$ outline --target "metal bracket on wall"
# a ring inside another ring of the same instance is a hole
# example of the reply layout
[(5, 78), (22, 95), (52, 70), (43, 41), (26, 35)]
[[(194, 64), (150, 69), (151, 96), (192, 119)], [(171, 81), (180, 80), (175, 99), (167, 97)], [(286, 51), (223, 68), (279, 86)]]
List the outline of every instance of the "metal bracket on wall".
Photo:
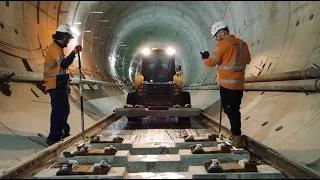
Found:
[(46, 56), (45, 51), (49, 48), (43, 49), (42, 47), (39, 34), (37, 34), (38, 39), (39, 43), (39, 46), (42, 51), (43, 58), (44, 57)]
[(16, 73), (11, 73), (10, 75), (2, 79), (0, 79), (0, 90), (3, 94), (7, 96), (11, 96), (12, 92), (10, 90), (10, 86), (9, 81), (15, 74)]
[(68, 13), (68, 11), (59, 11), (59, 15), (60, 14)]
[(92, 92), (94, 92), (95, 91), (93, 87), (94, 86), (92, 86), (88, 84), (89, 87)]

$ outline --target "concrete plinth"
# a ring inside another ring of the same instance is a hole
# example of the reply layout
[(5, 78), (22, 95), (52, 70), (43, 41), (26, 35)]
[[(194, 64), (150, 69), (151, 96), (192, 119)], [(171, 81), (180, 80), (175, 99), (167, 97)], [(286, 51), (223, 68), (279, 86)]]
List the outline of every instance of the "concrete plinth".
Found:
[(79, 164), (92, 164), (101, 162), (103, 160), (107, 163), (112, 165), (117, 164), (126, 164), (128, 159), (128, 155), (130, 154), (128, 150), (118, 150), (115, 155), (106, 155), (96, 156), (98, 155), (92, 156), (83, 156), (65, 157), (64, 155), (60, 155), (57, 159), (57, 163), (60, 164), (64, 164), (66, 163), (70, 160), (74, 160), (78, 161)]
[(178, 154), (178, 150), (180, 149), (176, 148), (176, 147), (175, 143), (138, 143), (132, 145), (132, 149), (130, 150), (130, 154), (133, 155), (140, 155), (157, 154)]
[(257, 166), (258, 172), (243, 172), (223, 173), (208, 173), (205, 168), (204, 166), (191, 166), (190, 165), (189, 170), (190, 175), (191, 173), (192, 179), (282, 179), (282, 177), (281, 172), (268, 165), (259, 165)]
[(180, 161), (180, 156), (179, 154), (176, 154), (172, 155), (130, 155), (128, 159), (127, 170), (127, 172), (168, 172), (172, 171), (177, 172), (185, 172), (189, 169), (187, 169), (187, 164), (184, 162)]
[(111, 168), (107, 174), (105, 175), (69, 175), (57, 176), (56, 174), (59, 169), (60, 168), (56, 168), (48, 169), (43, 170), (34, 176), (33, 179), (123, 179), (123, 178), (126, 173), (126, 168), (124, 167), (111, 167)]
[[(221, 162), (236, 162), (244, 158), (250, 160), (250, 154), (248, 153), (236, 154), (230, 153), (226, 153), (208, 154), (193, 154), (190, 149), (181, 149), (180, 148), (179, 153), (181, 156), (181, 161), (185, 162), (196, 163), (202, 163), (205, 161), (212, 159), (217, 159)], [(201, 164), (196, 164), (199, 165), (203, 165)]]
[(164, 172), (160, 173), (152, 172), (141, 172), (137, 173), (129, 173), (123, 178), (126, 179), (191, 179), (191, 175), (187, 172)]
[(126, 139), (121, 142), (123, 143), (91, 143), (89, 144), (93, 147), (91, 148), (99, 148), (103, 149), (104, 147), (112, 145), (119, 150), (131, 150), (132, 148), (132, 146), (133, 140), (128, 140)]
[(220, 142), (217, 137), (217, 141), (199, 141), (185, 142), (185, 140), (181, 138), (174, 140), (175, 144), (178, 149), (185, 149), (189, 148), (190, 145), (201, 144), (204, 146), (216, 146), (221, 143), (222, 143), (221, 139)]

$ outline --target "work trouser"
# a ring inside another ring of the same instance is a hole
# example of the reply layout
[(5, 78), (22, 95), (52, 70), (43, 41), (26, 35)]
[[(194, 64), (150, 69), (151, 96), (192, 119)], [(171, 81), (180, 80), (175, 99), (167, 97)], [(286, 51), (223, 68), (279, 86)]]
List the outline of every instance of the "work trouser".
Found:
[(60, 141), (63, 135), (68, 134), (69, 134), (70, 130), (70, 126), (67, 122), (68, 117), (70, 113), (69, 96), (69, 92), (71, 92), (67, 89), (51, 89), (53, 90), (49, 90), (49, 92), (51, 99), (51, 109), (52, 107), (50, 122), (50, 133), (48, 137), (49, 140), (56, 142)]
[(233, 136), (240, 135), (242, 134), (241, 129), (241, 115), (240, 110), (241, 100), (243, 96), (243, 90), (233, 90), (227, 89), (221, 86), (220, 87), (220, 94), (222, 106), (224, 110), (225, 114), (227, 114), (228, 117), (230, 122), (231, 127), (231, 131)]

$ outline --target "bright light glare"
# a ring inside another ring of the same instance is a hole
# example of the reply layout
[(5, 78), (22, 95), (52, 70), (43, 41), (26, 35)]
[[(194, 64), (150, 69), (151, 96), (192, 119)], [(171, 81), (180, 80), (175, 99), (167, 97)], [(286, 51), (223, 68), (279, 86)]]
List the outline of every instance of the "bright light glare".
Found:
[(145, 47), (142, 51), (142, 54), (147, 55), (151, 54), (150, 53), (150, 49), (146, 48)]
[(72, 33), (76, 35), (76, 36), (80, 36), (80, 32), (76, 29), (73, 27), (71, 27), (71, 29)]
[(175, 54), (176, 51), (174, 50), (176, 49), (170, 48), (167, 49), (167, 54), (170, 55)]
[(143, 158), (142, 156), (141, 161), (142, 161), (151, 162), (149, 161), (154, 162), (159, 161), (159, 157), (156, 155), (143, 155)]
[(72, 39), (71, 40), (70, 42), (72, 46), (75, 46), (77, 42), (77, 37), (76, 37)]

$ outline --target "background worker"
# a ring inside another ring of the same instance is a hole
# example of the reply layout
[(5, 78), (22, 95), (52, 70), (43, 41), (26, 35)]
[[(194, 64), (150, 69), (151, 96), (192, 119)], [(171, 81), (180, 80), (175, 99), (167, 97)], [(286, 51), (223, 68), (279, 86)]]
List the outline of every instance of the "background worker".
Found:
[(238, 148), (242, 147), (241, 116), (240, 110), (241, 100), (243, 96), (243, 92), (245, 80), (245, 74), (246, 64), (249, 64), (251, 60), (249, 50), (247, 44), (243, 41), (230, 34), (229, 33), (228, 25), (222, 21), (218, 21), (213, 24), (211, 32), (212, 32), (212, 38), (214, 37), (218, 41), (215, 48), (210, 56), (209, 51), (201, 52), (200, 53), (202, 56), (203, 62), (206, 66), (211, 67), (217, 66), (217, 72), (218, 84), (220, 87), (220, 94), (222, 106), (229, 119), (231, 125), (232, 139), (232, 145)]
[(177, 96), (179, 93), (179, 89), (182, 89), (183, 85), (182, 69), (181, 65), (176, 65), (175, 69), (176, 73), (173, 77), (173, 82), (177, 85), (175, 86), (174, 87), (174, 96)]
[(67, 68), (71, 65), (76, 54), (81, 51), (81, 46), (77, 45), (67, 58), (64, 53), (63, 48), (67, 46), (71, 39), (74, 38), (69, 25), (63, 24), (58, 27), (55, 34), (52, 35), (54, 42), (49, 46), (45, 59), (43, 76), (44, 74), (45, 89), (50, 95), (51, 100), (51, 104), (50, 131), (49, 135), (47, 138), (47, 144), (51, 145), (70, 135), (70, 127), (67, 122), (68, 116), (70, 112), (69, 97), (70, 92), (69, 83), (70, 79)]

